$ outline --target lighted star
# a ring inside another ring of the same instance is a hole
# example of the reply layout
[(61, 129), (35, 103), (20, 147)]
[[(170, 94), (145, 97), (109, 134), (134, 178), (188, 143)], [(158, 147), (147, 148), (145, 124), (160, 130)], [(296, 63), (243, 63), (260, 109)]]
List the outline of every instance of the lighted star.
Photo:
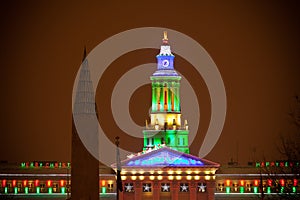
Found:
[(205, 192), (206, 187), (207, 186), (202, 183), (199, 185), (198, 186), (200, 192)]
[(170, 187), (169, 185), (165, 184), (161, 186), (163, 190), (164, 191), (168, 192)]
[(151, 186), (150, 186), (147, 184), (146, 184), (143, 186), (144, 188), (145, 193), (146, 191), (149, 192), (150, 192)]
[(133, 185), (127, 184), (129, 185), (125, 185), (126, 192), (131, 192), (133, 188)]
[(179, 186), (181, 187), (181, 191), (186, 192), (188, 191), (188, 185), (182, 184), (184, 185)]

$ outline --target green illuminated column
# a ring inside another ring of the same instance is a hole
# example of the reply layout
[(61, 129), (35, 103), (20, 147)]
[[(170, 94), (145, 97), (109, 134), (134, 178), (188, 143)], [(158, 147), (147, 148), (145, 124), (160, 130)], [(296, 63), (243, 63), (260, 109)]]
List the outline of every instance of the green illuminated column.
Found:
[(36, 187), (36, 193), (39, 194), (40, 192), (40, 187)]
[(25, 194), (28, 194), (28, 187), (25, 187)]
[(156, 92), (156, 88), (155, 83), (152, 83), (152, 111), (156, 111), (157, 110), (157, 106), (155, 102), (156, 102), (156, 94), (155, 96)]

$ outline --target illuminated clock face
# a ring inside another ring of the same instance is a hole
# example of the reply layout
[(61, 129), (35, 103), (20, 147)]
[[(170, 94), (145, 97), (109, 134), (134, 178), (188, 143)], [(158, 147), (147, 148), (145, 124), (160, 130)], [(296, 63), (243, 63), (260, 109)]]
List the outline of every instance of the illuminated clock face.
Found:
[(169, 61), (167, 60), (163, 60), (162, 63), (163, 68), (164, 67), (168, 67), (169, 65)]

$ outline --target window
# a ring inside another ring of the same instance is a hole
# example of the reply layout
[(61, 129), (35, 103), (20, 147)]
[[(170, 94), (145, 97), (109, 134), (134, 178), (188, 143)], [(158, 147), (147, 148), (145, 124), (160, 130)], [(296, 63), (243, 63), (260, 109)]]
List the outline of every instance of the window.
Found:
[(167, 138), (167, 143), (170, 144), (170, 137)]
[(143, 183), (143, 192), (151, 192), (152, 191), (151, 184), (152, 183)]
[(108, 187), (109, 189), (113, 188), (113, 184), (112, 183), (108, 183)]
[(164, 138), (162, 136), (161, 140), (161, 144), (164, 144)]
[(149, 144), (149, 138), (146, 139), (147, 143), (147, 147)]
[(180, 183), (180, 192), (189, 192), (189, 184), (187, 183)]
[(161, 186), (161, 192), (170, 192), (170, 183), (162, 183)]
[[(125, 188), (125, 192), (134, 192), (134, 190), (133, 183), (125, 183), (124, 190)], [(111, 183), (111, 185), (112, 185), (112, 184)]]
[(223, 184), (219, 183), (218, 186), (217, 190), (218, 189), (220, 191), (224, 191), (224, 182)]

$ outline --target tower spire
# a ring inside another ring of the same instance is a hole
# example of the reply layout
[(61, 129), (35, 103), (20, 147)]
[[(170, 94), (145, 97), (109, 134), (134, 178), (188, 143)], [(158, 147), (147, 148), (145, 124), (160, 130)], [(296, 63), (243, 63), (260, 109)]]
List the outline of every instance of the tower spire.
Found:
[(86, 46), (84, 44), (84, 49), (82, 62), (85, 60), (86, 56)]
[(167, 31), (164, 31), (163, 44), (167, 45), (168, 43)]

